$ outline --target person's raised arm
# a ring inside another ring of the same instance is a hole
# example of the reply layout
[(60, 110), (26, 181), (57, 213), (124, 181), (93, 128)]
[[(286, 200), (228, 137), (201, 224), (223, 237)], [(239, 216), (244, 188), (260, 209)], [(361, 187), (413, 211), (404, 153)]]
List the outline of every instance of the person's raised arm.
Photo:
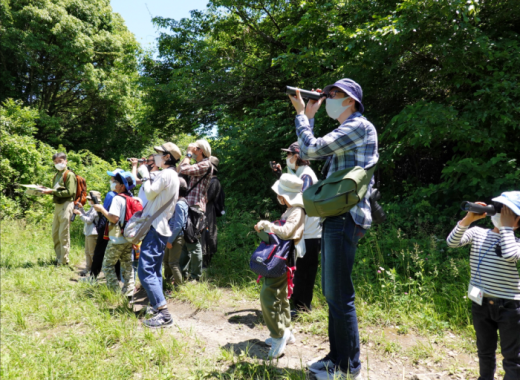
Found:
[[(447, 239), (447, 243), (448, 247), (452, 248), (456, 248), (464, 246), (472, 242), (474, 235), (474, 229), (467, 229), (472, 223), (476, 221), (486, 217), (486, 214), (477, 214), (472, 212), (468, 212), (462, 220), (458, 222), (454, 229), (452, 230)], [(486, 204), (481, 202), (476, 202), (476, 203), (486, 207)]]
[(504, 205), (501, 212), (501, 220), (502, 226), (500, 229), (501, 239), (500, 243), (502, 250), (502, 258), (507, 261), (517, 263), (520, 259), (520, 244), (516, 240), (514, 234), (514, 228), (518, 228), (520, 221), (520, 216), (515, 215), (510, 208)]
[[(136, 180), (136, 184), (142, 184), (142, 180), (137, 177), (137, 173), (138, 159), (136, 158), (130, 158), (131, 168), (131, 172)], [(144, 165), (145, 163), (146, 162), (141, 163)]]

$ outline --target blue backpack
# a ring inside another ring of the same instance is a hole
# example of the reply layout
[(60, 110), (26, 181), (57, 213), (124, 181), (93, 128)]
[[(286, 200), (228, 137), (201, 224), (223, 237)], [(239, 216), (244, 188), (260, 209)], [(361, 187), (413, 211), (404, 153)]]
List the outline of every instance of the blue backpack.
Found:
[(291, 265), (290, 260), (290, 256), (293, 252), (294, 248), (294, 240), (283, 240), (281, 239), (273, 233), (269, 233), (269, 243), (262, 242), (252, 255), (250, 261), (250, 269), (261, 277), (272, 278), (280, 277), (287, 272), (287, 268)]

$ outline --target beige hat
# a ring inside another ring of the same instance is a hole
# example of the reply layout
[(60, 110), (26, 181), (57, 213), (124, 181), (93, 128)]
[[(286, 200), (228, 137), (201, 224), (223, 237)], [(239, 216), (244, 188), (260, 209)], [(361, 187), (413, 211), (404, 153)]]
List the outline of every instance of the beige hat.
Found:
[(169, 142), (167, 142), (160, 146), (154, 146), (154, 149), (158, 152), (168, 153), (172, 155), (177, 161), (181, 158), (181, 151), (176, 144)]
[(302, 190), (303, 188), (303, 181), (295, 175), (286, 173), (284, 173), (280, 178), (272, 187), (273, 191), (279, 195), (284, 197), (289, 204), (293, 207), (304, 207), (303, 202)]
[(86, 198), (86, 199), (91, 200), (92, 200), (91, 195), (90, 197), (90, 192), (91, 193), (96, 197), (98, 201), (101, 201), (102, 197), (101, 198), (101, 193), (98, 191), (90, 191), (88, 192), (89, 194)]
[(205, 157), (208, 158), (211, 156), (211, 149), (210, 145), (207, 140), (201, 139), (202, 140), (197, 140), (193, 145), (201, 149)]

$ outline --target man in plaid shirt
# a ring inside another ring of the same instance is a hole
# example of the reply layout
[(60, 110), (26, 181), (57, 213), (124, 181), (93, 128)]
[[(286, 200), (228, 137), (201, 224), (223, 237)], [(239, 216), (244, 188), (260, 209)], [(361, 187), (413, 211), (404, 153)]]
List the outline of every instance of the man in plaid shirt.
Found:
[[(324, 218), (322, 237), (322, 288), (329, 307), (329, 332), (330, 352), (322, 359), (306, 363), (318, 380), (333, 378), (362, 380), (360, 357), (359, 335), (357, 317), (354, 303), (355, 295), (351, 274), (358, 242), (364, 235), (372, 223), (371, 210), (369, 199), (374, 183), (373, 177), (365, 197), (346, 214)], [(338, 128), (321, 138), (314, 137), (314, 117), (325, 97), (317, 101), (310, 100), (306, 108), (300, 94), (290, 98), (297, 112), (296, 121), (296, 131), (302, 159), (326, 160), (327, 177), (336, 171), (358, 166), (367, 169), (377, 164), (379, 158), (377, 132), (374, 126), (363, 117), (362, 90), (359, 84), (350, 79), (342, 79), (324, 89), (326, 95), (326, 110), (328, 115), (340, 123)]]
[[(198, 207), (201, 211), (205, 212), (207, 201), (207, 192), (211, 178), (212, 170), (212, 166), (209, 160), (211, 153), (211, 148), (209, 144), (206, 140), (198, 140), (194, 143), (189, 145), (186, 156), (179, 166), (179, 174), (189, 176), (188, 187), (189, 194), (185, 197), (189, 206)], [(182, 252), (180, 262), (180, 266), (184, 276), (187, 278), (189, 274), (192, 279), (198, 281), (202, 273), (202, 250), (201, 241), (194, 243), (185, 242)], [(193, 157), (197, 163), (190, 165), (190, 161)]]

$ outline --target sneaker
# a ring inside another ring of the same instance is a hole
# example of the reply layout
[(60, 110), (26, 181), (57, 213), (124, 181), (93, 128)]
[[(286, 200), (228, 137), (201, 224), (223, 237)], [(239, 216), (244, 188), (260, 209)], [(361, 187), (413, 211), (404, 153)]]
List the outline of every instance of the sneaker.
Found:
[(97, 284), (97, 279), (93, 276), (87, 276), (79, 279), (79, 282), (86, 283), (93, 285)]
[(151, 317), (155, 317), (159, 312), (159, 310), (155, 308), (154, 308), (150, 305), (148, 305), (146, 309), (146, 316)]
[(284, 333), (283, 337), (278, 339), (272, 338), (272, 343), (271, 348), (268, 354), (268, 358), (271, 359), (275, 359), (280, 357), (284, 352), (287, 343), (289, 339), (291, 334), (291, 330), (287, 329), (286, 329)]
[(173, 324), (173, 319), (171, 318), (170, 317), (167, 321), (162, 313), (157, 313), (157, 315), (147, 320), (143, 321), (143, 323), (146, 327), (153, 328), (167, 328), (172, 326)]
[(355, 374), (346, 373), (338, 369), (334, 369), (334, 367), (329, 367), (328, 369), (315, 373), (316, 380), (363, 380), (362, 372), (361, 370)]
[(311, 372), (316, 373), (327, 370), (329, 368), (333, 368), (334, 364), (329, 355), (327, 355), (323, 358), (318, 360), (314, 359), (306, 363), (307, 368), (311, 371)]
[[(291, 330), (291, 332), (290, 336), (286, 344), (288, 345), (293, 344), (296, 342), (295, 336), (294, 335)], [(265, 344), (268, 346), (272, 346), (272, 339), (274, 339), (270, 337), (265, 340)]]

